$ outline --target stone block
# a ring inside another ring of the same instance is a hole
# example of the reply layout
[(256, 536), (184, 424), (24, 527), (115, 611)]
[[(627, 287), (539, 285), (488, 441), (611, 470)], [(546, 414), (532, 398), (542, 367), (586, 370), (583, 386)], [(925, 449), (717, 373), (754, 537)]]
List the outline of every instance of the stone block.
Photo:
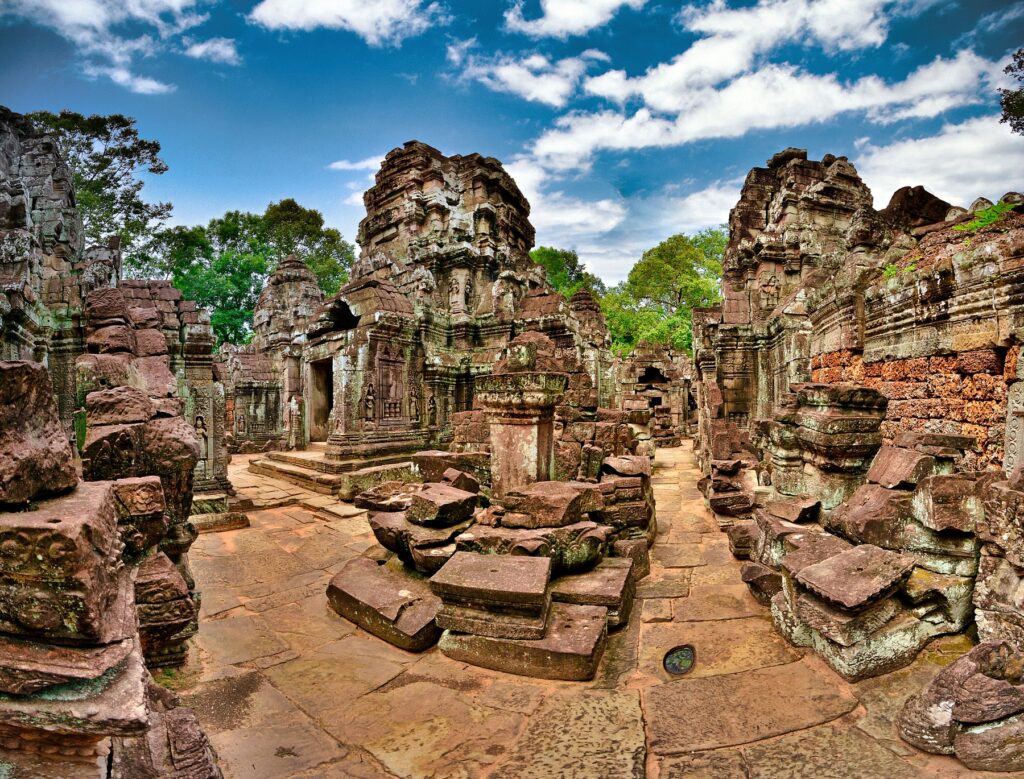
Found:
[(854, 613), (845, 612), (832, 606), (824, 600), (806, 592), (801, 592), (796, 599), (796, 616), (805, 624), (829, 640), (846, 648), (865, 639), (892, 619), (900, 612), (900, 605), (893, 596), (873, 603)]
[(545, 608), (548, 600), (547, 586), (550, 579), (552, 565), (550, 558), (481, 554), (459, 550), (431, 579), (430, 586), (434, 593), (448, 602), (512, 608), (536, 613)]
[(795, 533), (786, 535), (783, 542), (784, 552), (781, 561), (781, 568), (793, 576), (809, 566), (817, 564), (848, 550), (854, 548), (852, 544), (841, 538), (828, 533)]
[(752, 522), (737, 523), (727, 529), (730, 551), (736, 559), (749, 559), (751, 555), (756, 549), (757, 542), (760, 532), (756, 524)]
[(646, 539), (638, 538), (618, 539), (612, 543), (611, 553), (617, 558), (627, 558), (633, 561), (632, 574), (635, 581), (639, 581), (650, 574), (650, 564), (649, 545)]
[(91, 426), (137, 423), (145, 422), (155, 416), (155, 410), (152, 402), (146, 394), (135, 387), (120, 386), (114, 388), (99, 390), (88, 393), (85, 403), (87, 423)]
[(122, 545), (118, 533), (112, 486), (109, 482), (84, 482), (67, 496), (40, 501), (34, 510), (0, 514), (0, 547), (4, 552), (0, 560), (0, 629), (10, 634), (62, 640), (72, 643), (105, 643), (123, 640), (135, 633), (131, 573), (121, 560)]
[(885, 597), (902, 584), (909, 576), (914, 564), (914, 558), (902, 555), (868, 544), (864, 544), (845, 551), (802, 569), (795, 577), (799, 583), (832, 604), (846, 610), (857, 610)]
[(69, 440), (60, 423), (52, 383), (45, 367), (38, 363), (23, 361), (0, 361), (0, 507), (24, 505), (38, 496), (56, 495), (72, 489), (78, 481)]
[(409, 522), (406, 518), (405, 512), (385, 512), (371, 511), (368, 518), (370, 527), (376, 539), (385, 548), (396, 553), (402, 562), (425, 574), (434, 574), (451, 556), (455, 550), (454, 539), (472, 524), (472, 519), (447, 527), (428, 527)]
[(816, 653), (847, 681), (853, 682), (891, 672), (909, 665), (930, 640), (944, 631), (939, 627), (919, 619), (909, 612), (902, 611), (883, 626), (865, 638), (849, 646), (844, 646), (828, 639), (816, 631), (810, 629), (811, 645)]
[(91, 353), (133, 353), (134, 347), (133, 330), (125, 324), (112, 324), (97, 328), (86, 337), (86, 344)]
[(935, 531), (954, 530), (973, 534), (984, 520), (984, 508), (982, 500), (976, 493), (976, 481), (962, 475), (933, 475), (921, 480), (914, 492), (911, 502), (911, 512), (914, 518), (925, 527)]
[(485, 452), (451, 452), (436, 450), (428, 450), (415, 453), (412, 457), (413, 464), (419, 472), (424, 482), (440, 482), (445, 471), (451, 467), (474, 475), (481, 484), (490, 484), (490, 455)]
[(652, 472), (652, 466), (649, 458), (641, 456), (618, 456), (605, 458), (602, 463), (601, 472), (630, 477), (640, 477), (649, 479)]
[(415, 524), (434, 527), (450, 527), (471, 518), (477, 502), (476, 494), (442, 483), (426, 483), (420, 489), (412, 493), (409, 507), (406, 513), (406, 519)]
[(508, 673), (539, 678), (572, 681), (584, 681), (594, 678), (607, 641), (607, 610), (603, 607), (553, 603), (549, 612), (547, 629), (544, 638), (537, 640), (496, 639), (483, 636), (446, 631), (438, 645), (443, 653), (454, 660)]
[(877, 484), (865, 484), (858, 488), (848, 501), (837, 508), (825, 522), (826, 528), (858, 543), (869, 544), (892, 550), (903, 549), (905, 527), (911, 518), (911, 492), (904, 490), (887, 489)]
[(168, 353), (167, 340), (162, 330), (154, 328), (143, 328), (134, 331), (135, 354), (141, 357), (160, 355), (165, 355)]
[(479, 607), (465, 603), (443, 601), (436, 618), (437, 625), (441, 628), (459, 633), (502, 639), (538, 640), (544, 638), (550, 602), (546, 601), (541, 609), (535, 613), (533, 609), (527, 611), (500, 609), (492, 605)]
[(94, 646), (62, 646), (31, 639), (22, 639), (0, 634), (0, 692), (22, 696), (29, 695), (53, 686), (94, 680), (100, 677), (125, 660), (135, 647), (134, 638), (127, 638), (113, 643)]
[(472, 474), (453, 468), (447, 468), (442, 475), (442, 481), (457, 489), (475, 494), (480, 493), (480, 483)]
[(762, 605), (769, 606), (773, 598), (782, 591), (782, 578), (779, 573), (759, 563), (750, 561), (743, 564), (740, 574), (741, 580), (747, 585), (751, 593)]
[(804, 523), (817, 522), (820, 513), (821, 502), (814, 498), (786, 498), (774, 500), (770, 500), (765, 503), (765, 510), (773, 516), (786, 521), (799, 524)]
[(873, 460), (867, 475), (868, 481), (889, 488), (912, 488), (922, 479), (932, 473), (935, 465), (934, 458), (911, 449), (892, 446), (883, 446)]
[(327, 590), (328, 601), (335, 612), (361, 627), (368, 632), (399, 648), (414, 652), (423, 651), (438, 642), (441, 632), (434, 621), (441, 604), (440, 599), (433, 595), (425, 581), (409, 576), (404, 576), (361, 556), (350, 561), (332, 578)]
[(632, 609), (635, 591), (635, 580), (632, 574), (632, 561), (627, 558), (606, 558), (589, 571), (582, 573), (562, 576), (552, 581), (550, 587), (552, 601), (570, 603), (579, 605), (602, 606), (608, 609), (608, 624), (610, 629), (627, 623)]
[(474, 552), (493, 555), (504, 555), (546, 557), (551, 560), (553, 572), (565, 573), (584, 570), (593, 566), (604, 554), (612, 529), (589, 520), (557, 528), (538, 528), (534, 529), (487, 526), (478, 524), (464, 531), (455, 538), (456, 548), (460, 551)]
[(580, 491), (563, 482), (534, 482), (526, 487), (508, 492), (502, 502), (509, 511), (502, 524), (509, 527), (537, 528), (542, 527), (558, 527), (573, 524), (580, 521), (582, 498)]

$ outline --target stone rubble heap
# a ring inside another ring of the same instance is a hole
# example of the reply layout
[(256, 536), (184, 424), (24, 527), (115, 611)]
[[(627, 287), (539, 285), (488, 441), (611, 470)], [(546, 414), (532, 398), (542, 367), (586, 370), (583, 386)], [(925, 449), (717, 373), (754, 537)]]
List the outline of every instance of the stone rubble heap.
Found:
[(396, 556), (380, 565), (362, 558), (348, 563), (330, 582), (327, 596), (334, 610), (385, 641), (418, 652), (440, 641), (441, 651), (458, 660), (522, 675), (571, 680), (592, 679), (602, 655), (609, 630), (628, 623), (636, 581), (649, 571), (648, 549), (656, 534), (650, 457), (603, 450), (590, 479), (554, 480), (554, 416), (568, 386), (566, 375), (557, 371), (553, 343), (545, 336), (531, 332), (514, 340), (491, 376), (478, 384), (478, 397), (489, 427), (488, 452), (422, 452), (415, 459), (425, 482), (387, 482), (357, 495), (356, 504), (367, 509), (375, 538)]
[(154, 683), (144, 665), (136, 609), (136, 580), (142, 562), (166, 531), (168, 520), (163, 490), (157, 477), (77, 482), (71, 447), (62, 435), (49, 372), (37, 362), (0, 362), (0, 391), (19, 398), (16, 417), (13, 403), (4, 402), (0, 428), (0, 590), (0, 770), (11, 775), (71, 779), (157, 779), (215, 779), (220, 776), (209, 745), (190, 711), (178, 708), (175, 698)]
[(1024, 657), (1024, 619), (1021, 615), (1023, 478), (1017, 466), (1024, 439), (1024, 384), (1018, 380), (1019, 320), (1024, 196), (1009, 192), (1002, 200), (1015, 207), (993, 225), (974, 218), (992, 204), (981, 198), (969, 210), (953, 208), (919, 187), (900, 190), (882, 212), (872, 209), (870, 192), (843, 157), (809, 161), (802, 150), (788, 149), (750, 173), (730, 220), (722, 306), (694, 312), (695, 384), (698, 410), (697, 459), (705, 475), (700, 485), (737, 558), (746, 559), (741, 576), (757, 599), (770, 608), (776, 629), (796, 645), (809, 647), (846, 679), (859, 680), (905, 667), (936, 636), (976, 629), (982, 643), (907, 704), (899, 723), (905, 739), (919, 748), (959, 756), (970, 769), (1024, 770), (1016, 692)]

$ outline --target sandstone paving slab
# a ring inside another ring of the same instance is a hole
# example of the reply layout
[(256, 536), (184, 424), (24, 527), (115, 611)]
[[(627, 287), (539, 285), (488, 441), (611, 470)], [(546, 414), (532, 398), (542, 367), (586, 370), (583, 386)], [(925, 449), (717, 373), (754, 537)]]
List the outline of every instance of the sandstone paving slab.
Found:
[(689, 594), (691, 569), (685, 568), (677, 569), (662, 569), (650, 575), (638, 583), (636, 597), (641, 599), (658, 598), (684, 598)]
[(623, 628), (610, 634), (606, 642), (604, 654), (592, 683), (594, 687), (605, 689), (621, 689), (629, 684), (630, 680), (636, 673), (638, 663), (641, 629), (641, 621), (634, 618)]
[(717, 565), (706, 565), (693, 569), (690, 579), (690, 586), (695, 589), (718, 585), (735, 585), (742, 582), (741, 566), (735, 563)]
[(679, 645), (690, 644), (695, 648), (696, 662), (685, 678), (692, 679), (723, 674), (739, 673), (793, 662), (800, 659), (803, 653), (793, 647), (775, 631), (770, 619), (761, 614), (755, 617), (720, 621), (655, 623), (642, 625), (638, 666), (640, 671), (653, 678), (666, 681), (677, 679), (664, 670), (663, 659), (668, 651)]
[(236, 616), (217, 620), (209, 620), (204, 622), (196, 640), (203, 653), (209, 658), (208, 663), (214, 665), (235, 665), (274, 655), (286, 650), (288, 646), (275, 635), (264, 619), (258, 616)]
[(608, 691), (585, 692), (550, 698), (543, 707), (527, 724), (521, 736), (511, 745), (507, 757), (491, 774), (492, 779), (547, 779), (552, 776), (567, 779), (590, 779), (597, 776), (606, 779), (642, 779), (645, 775), (645, 739), (639, 694), (636, 690)]
[(340, 618), (331, 608), (324, 596), (323, 587), (318, 585), (315, 592), (296, 602), (292, 602), (267, 610), (263, 615), (268, 624), (277, 636), (285, 642), (294, 650), (301, 652), (311, 651), (356, 631), (356, 626), (348, 621)]
[(324, 709), (319, 719), (324, 729), (344, 744), (356, 744), (367, 751), (395, 777), (474, 777), (483, 775), (488, 768), (504, 756), (523, 726), (524, 715), (488, 706), (456, 689), (430, 681), (413, 681), (409, 684), (395, 685), (357, 699), (348, 699), (340, 706), (336, 697), (333, 709)]
[(765, 615), (764, 607), (759, 604), (743, 583), (712, 585), (697, 588), (691, 584), (691, 591), (688, 597), (673, 602), (674, 620), (678, 622), (690, 621), (723, 620)]
[(667, 543), (658, 543), (651, 549), (651, 558), (661, 566), (673, 568), (680, 567), (698, 567), (706, 564), (699, 544)]
[(720, 750), (660, 758), (659, 763), (659, 779), (748, 779), (746, 764), (740, 751), (736, 750)]
[(383, 685), (400, 674), (408, 665), (412, 656), (364, 633), (354, 633), (295, 659), (265, 670), (266, 678), (280, 691), (311, 717), (319, 717), (323, 712), (336, 707), (342, 702), (349, 704), (360, 696)]
[(809, 776), (818, 779), (849, 779), (853, 777), (883, 777), (887, 779), (913, 779), (922, 775), (916, 768), (856, 728), (848, 725), (826, 725), (786, 735), (779, 739), (743, 747), (741, 751), (747, 765), (750, 779), (804, 779)]
[(642, 600), (641, 613), (641, 621), (646, 623), (651, 622), (668, 622), (672, 621), (672, 603), (671, 599), (657, 598)]
[(836, 719), (856, 708), (857, 700), (841, 682), (815, 659), (805, 658), (799, 661), (743, 673), (695, 678), (685, 678), (645, 689), (642, 693), (651, 751), (657, 754), (678, 754), (743, 744), (800, 730)]

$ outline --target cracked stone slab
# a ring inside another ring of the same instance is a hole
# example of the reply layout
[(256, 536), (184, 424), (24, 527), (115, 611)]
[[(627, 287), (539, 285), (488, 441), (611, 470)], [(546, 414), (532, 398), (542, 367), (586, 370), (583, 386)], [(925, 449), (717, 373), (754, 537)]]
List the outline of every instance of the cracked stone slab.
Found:
[(846, 609), (857, 609), (888, 594), (909, 576), (915, 562), (913, 557), (902, 555), (868, 544), (864, 544), (802, 569), (796, 576), (799, 582), (829, 602)]
[(834, 676), (817, 669), (815, 661), (805, 660), (743, 673), (689, 679), (685, 678), (646, 689), (642, 692), (651, 750), (657, 754), (671, 755), (743, 744), (804, 729), (833, 720), (853, 710), (858, 701)]
[(605, 779), (642, 779), (645, 775), (645, 760), (646, 756), (643, 715), (637, 690), (587, 692), (577, 695), (551, 697), (529, 722), (523, 734), (512, 747), (507, 758), (491, 775), (495, 779), (546, 779), (551, 776), (566, 779), (589, 779), (596, 776)]

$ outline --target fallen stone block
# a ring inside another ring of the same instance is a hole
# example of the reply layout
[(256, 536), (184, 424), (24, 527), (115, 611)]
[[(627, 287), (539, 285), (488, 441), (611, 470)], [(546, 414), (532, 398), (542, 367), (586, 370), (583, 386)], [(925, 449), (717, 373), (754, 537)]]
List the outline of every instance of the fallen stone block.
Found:
[(891, 550), (902, 550), (904, 543), (904, 528), (912, 516), (910, 506), (912, 493), (905, 490), (888, 489), (876, 484), (865, 484), (858, 488), (848, 501), (835, 509), (830, 517), (824, 522), (826, 529), (857, 543), (868, 544)]
[(512, 608), (535, 613), (546, 607), (548, 599), (547, 586), (550, 579), (552, 565), (550, 558), (481, 554), (459, 550), (430, 580), (431, 590), (446, 602)]
[(582, 498), (581, 492), (564, 482), (552, 482), (536, 482), (524, 488), (510, 491), (506, 495), (502, 502), (510, 513), (506, 515), (502, 525), (509, 527), (537, 528), (542, 527), (558, 527), (573, 524), (580, 521)]
[(441, 605), (440, 599), (431, 593), (429, 585), (421, 579), (403, 576), (361, 556), (350, 561), (332, 578), (327, 590), (328, 601), (335, 612), (376, 636), (402, 649), (415, 652), (423, 651), (438, 642), (441, 631), (434, 622)]
[(867, 637), (849, 646), (844, 646), (829, 639), (811, 628), (811, 645), (817, 654), (845, 679), (852, 682), (892, 672), (909, 665), (928, 642), (944, 631), (929, 623), (919, 619), (904, 610)]
[(476, 494), (459, 489), (447, 484), (439, 483), (426, 483), (420, 489), (412, 493), (409, 506), (406, 512), (406, 519), (415, 524), (434, 527), (450, 527), (465, 521), (471, 518), (477, 502)]
[(438, 644), (441, 651), (450, 658), (493, 670), (538, 678), (572, 681), (585, 681), (594, 677), (606, 644), (607, 636), (607, 610), (603, 607), (553, 603), (549, 612), (547, 630), (543, 639), (534, 640), (497, 639), (483, 636), (446, 631)]
[(796, 599), (796, 615), (805, 624), (829, 640), (842, 646), (847, 647), (864, 640), (870, 635), (896, 616), (900, 610), (900, 606), (895, 598), (890, 597), (871, 604), (855, 613), (844, 612), (821, 599), (807, 592), (800, 592)]
[(612, 529), (592, 522), (580, 522), (559, 528), (539, 528), (535, 529), (495, 527), (477, 524), (458, 535), (455, 540), (458, 550), (488, 554), (541, 557), (551, 558), (553, 572), (566, 573), (589, 569), (603, 556)]
[(736, 559), (749, 559), (755, 550), (760, 531), (755, 523), (751, 522), (736, 523), (726, 531), (728, 536), (730, 551)]
[(779, 573), (757, 562), (745, 562), (741, 569), (741, 579), (748, 587), (751, 593), (762, 605), (770, 606), (772, 599), (782, 591), (782, 578)]
[(381, 483), (376, 486), (357, 494), (353, 500), (354, 506), (371, 511), (394, 512), (406, 511), (410, 507), (413, 494), (423, 488), (422, 484), (394, 480)]
[(960, 475), (933, 475), (921, 480), (913, 494), (911, 501), (911, 514), (923, 526), (935, 531), (954, 530), (973, 534), (984, 521), (984, 507), (981, 499), (976, 493), (976, 481)]
[(814, 498), (785, 498), (787, 499), (771, 500), (766, 502), (765, 509), (771, 515), (786, 521), (798, 524), (817, 522), (821, 507), (821, 502)]
[(789, 574), (794, 576), (805, 568), (827, 560), (841, 553), (853, 548), (852, 544), (837, 536), (827, 533), (794, 533), (786, 535), (783, 542), (784, 551), (780, 566)]
[(457, 489), (475, 494), (480, 493), (480, 483), (478, 479), (471, 474), (454, 468), (447, 468), (442, 475), (442, 481)]
[(795, 577), (799, 583), (827, 601), (842, 609), (851, 610), (862, 608), (871, 602), (886, 597), (908, 578), (914, 565), (914, 558), (866, 544), (842, 552), (823, 561), (803, 568)]
[(883, 446), (875, 457), (867, 475), (868, 481), (889, 488), (913, 488), (919, 481), (932, 473), (935, 465), (935, 459), (912, 449), (892, 446)]
[(368, 521), (376, 539), (382, 546), (398, 555), (402, 562), (425, 574), (432, 574), (440, 568), (455, 551), (454, 539), (473, 524), (471, 519), (450, 527), (440, 528), (422, 526), (407, 521), (405, 512), (369, 512)]
[(552, 601), (581, 605), (602, 606), (608, 609), (608, 623), (610, 629), (627, 623), (633, 606), (635, 590), (635, 580), (632, 574), (632, 561), (627, 558), (606, 558), (591, 570), (584, 573), (563, 576), (552, 581), (550, 586)]
[(544, 638), (550, 601), (546, 600), (543, 606), (538, 609), (532, 607), (528, 608), (497, 607), (491, 604), (477, 606), (459, 602), (443, 602), (436, 617), (437, 625), (442, 629), (455, 631), (459, 633), (503, 639), (518, 639), (535, 640)]
[(646, 539), (620, 539), (612, 542), (612, 556), (619, 558), (628, 558), (633, 562), (632, 575), (635, 581), (639, 581), (650, 574), (650, 563), (649, 544)]

